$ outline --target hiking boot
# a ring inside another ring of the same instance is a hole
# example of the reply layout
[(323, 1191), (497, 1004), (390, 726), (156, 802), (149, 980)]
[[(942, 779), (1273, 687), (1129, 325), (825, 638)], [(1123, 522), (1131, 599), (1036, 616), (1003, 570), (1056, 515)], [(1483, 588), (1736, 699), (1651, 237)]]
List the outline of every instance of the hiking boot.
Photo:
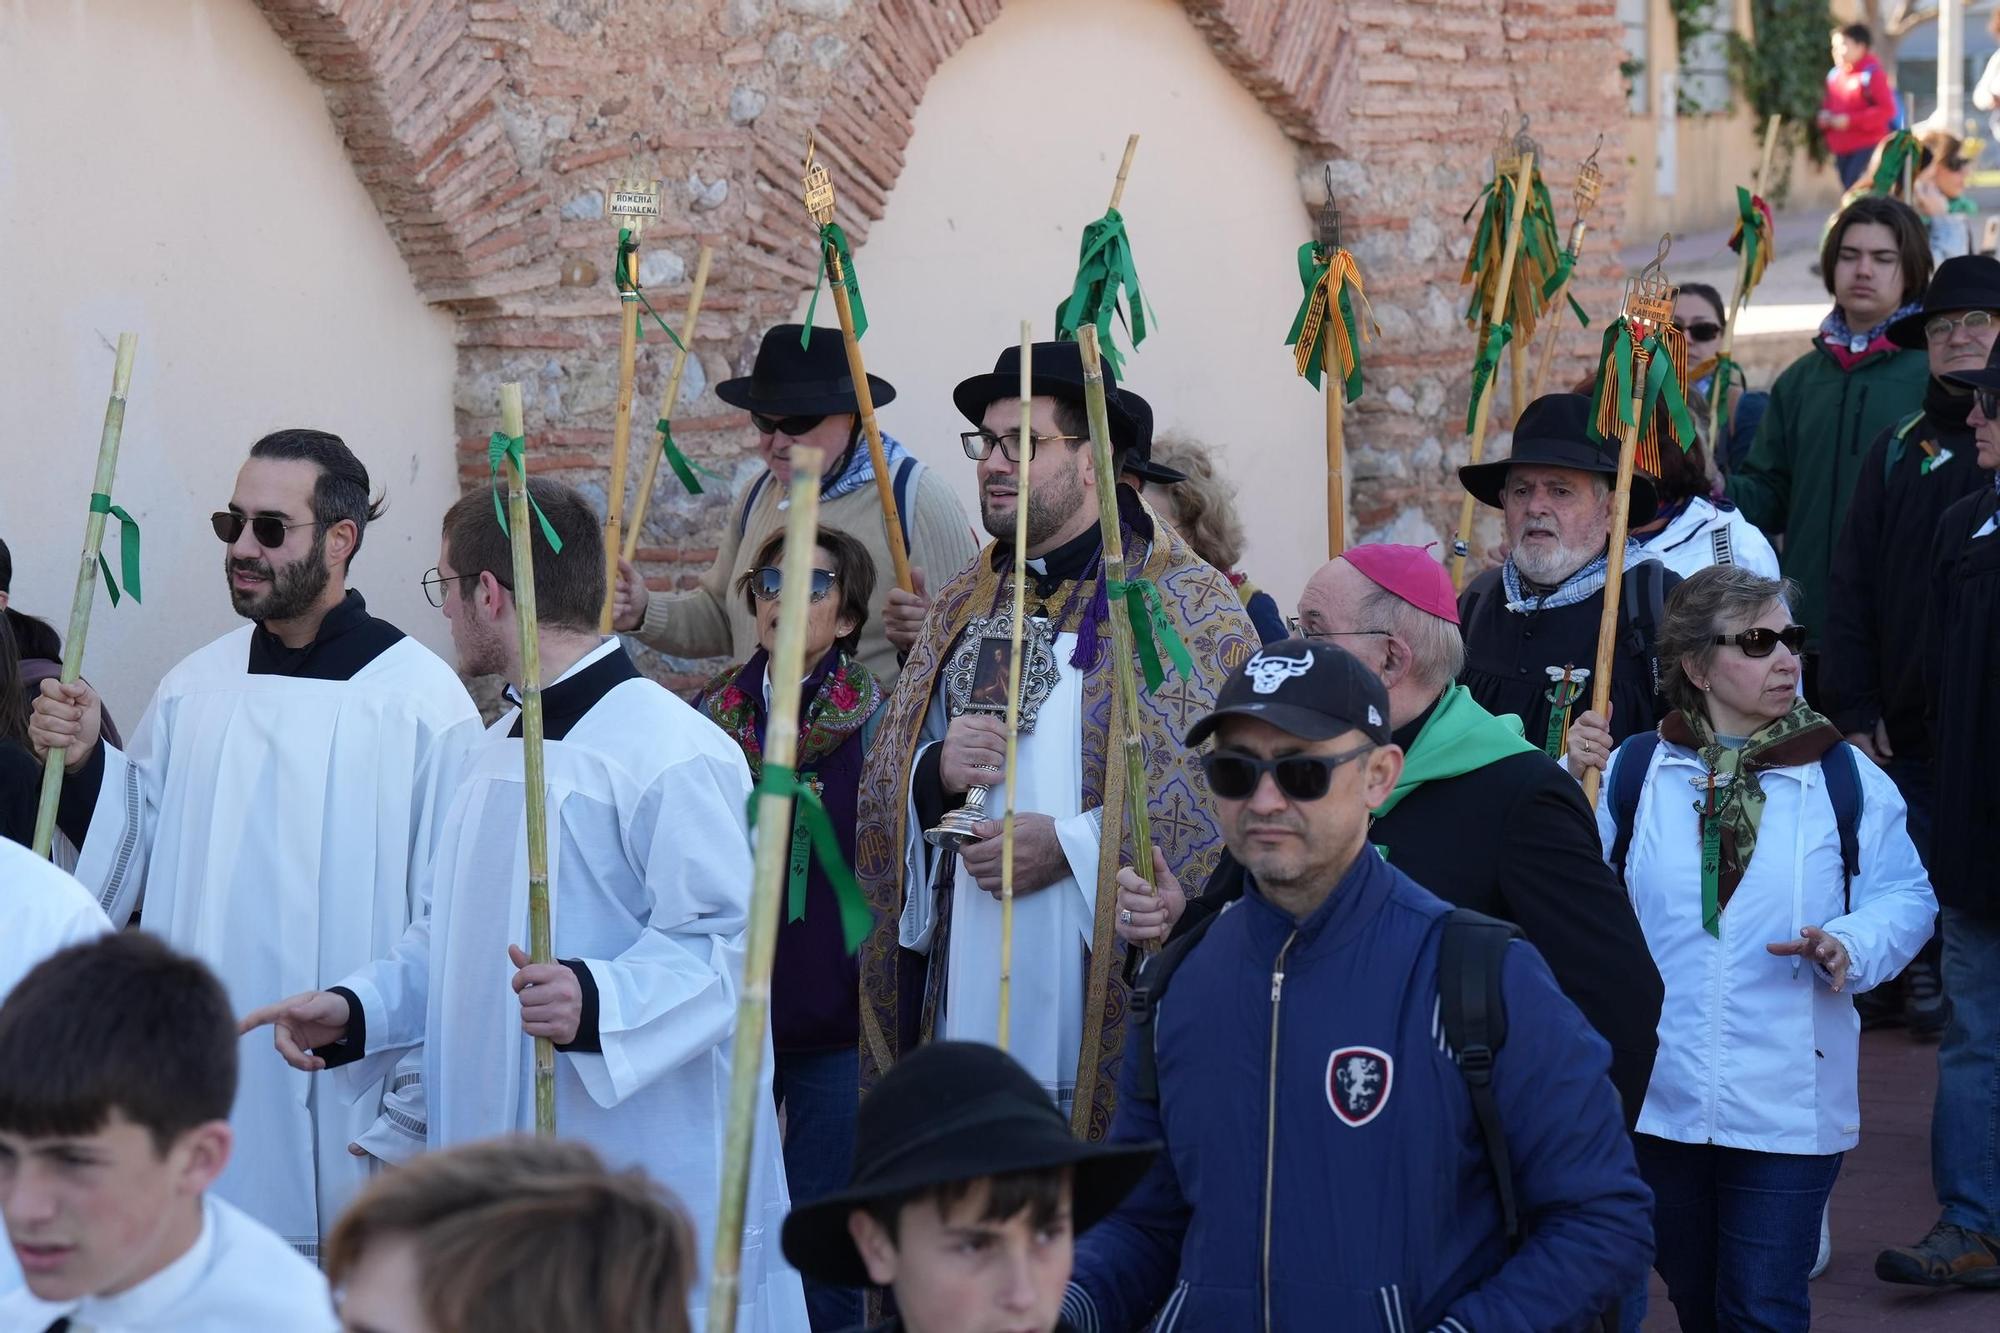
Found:
[(1936, 966), (1922, 958), (1911, 962), (1902, 975), (1904, 983), (1904, 1013), (1912, 1040), (1926, 1043), (1939, 1041), (1947, 1024), (1949, 1012)]
[(1878, 1256), (1874, 1269), (1878, 1278), (1890, 1282), (1938, 1287), (1951, 1285), (2000, 1290), (2000, 1239), (1940, 1220), (1919, 1245), (1883, 1250)]

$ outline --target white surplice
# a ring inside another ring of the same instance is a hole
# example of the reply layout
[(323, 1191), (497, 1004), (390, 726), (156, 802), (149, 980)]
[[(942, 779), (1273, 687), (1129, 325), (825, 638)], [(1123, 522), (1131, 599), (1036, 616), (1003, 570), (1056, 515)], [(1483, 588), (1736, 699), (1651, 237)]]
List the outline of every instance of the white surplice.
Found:
[[(732, 1049), (751, 889), (747, 764), (735, 742), (659, 684), (635, 675), (615, 638), (589, 654), (542, 693), (549, 714), (582, 712), (544, 751), (552, 937), (555, 957), (580, 962), (597, 989), (599, 1052), (561, 1051), (556, 1058), (556, 1122), (558, 1134), (590, 1144), (614, 1169), (637, 1165), (671, 1189), (694, 1218), (702, 1255), (692, 1313), (702, 1323), (728, 1118)], [(523, 1031), (508, 944), (529, 944), (522, 741), (510, 735), (519, 712), (509, 711), (468, 757), (431, 873), (429, 918), (412, 926), (392, 954), (340, 983), (361, 1001), (365, 1058), (335, 1071), (335, 1079), (378, 1077), (396, 1052), (422, 1041), (429, 1142), (434, 1149), (534, 1129), (533, 1042)], [(781, 1257), (778, 1232), (789, 1205), (771, 1088), (772, 1057), (767, 1033), (756, 1102), (757, 1138), (746, 1213), (738, 1328), (747, 1333), (804, 1333), (806, 1320), (800, 1279)], [(601, 698), (577, 698), (612, 679)]]
[[(1068, 1113), (1072, 1104), (1082, 1036), (1088, 950), (1093, 937), (1100, 838), (1098, 808), (1082, 809), (1082, 673), (1068, 662), (1077, 636), (1058, 634), (1052, 647), (1061, 678), (1037, 713), (1033, 730), (1020, 733), (1017, 750), (1016, 813), (1037, 812), (1051, 816), (1070, 872), (1037, 892), (1017, 895), (1014, 901), (1009, 1050)], [(953, 857), (946, 990), (936, 1030), (937, 1037), (997, 1044), (1002, 906)], [(905, 883), (909, 885), (899, 933), (903, 947), (931, 954), (939, 922), (935, 901), (945, 855), (925, 842), (913, 798), (907, 816)], [(934, 691), (917, 753), (942, 740), (949, 720), (941, 689)], [(989, 818), (1000, 820), (1005, 808), (1005, 790), (997, 781), (985, 800)]]
[[(76, 873), (117, 925), (142, 906), (144, 925), (217, 971), (238, 1014), (301, 991), (319, 989), (390, 949), (417, 912), (414, 877), (433, 845), (458, 758), (479, 735), (478, 714), (454, 670), (412, 638), (401, 638), (344, 681), (249, 672), (252, 626), (244, 626), (198, 650), (169, 671), (123, 753), (106, 744), (104, 777)], [(265, 1031), (244, 1037), (235, 1110), (236, 1153), (214, 1190), (308, 1255), (369, 1174), (368, 1161), (347, 1151), (376, 1121), (386, 1093), (382, 1080), (344, 1096), (283, 1064)]]
[(337, 1328), (326, 1283), (319, 1270), (274, 1234), (228, 1204), (211, 1196), (203, 1200), (203, 1226), (191, 1249), (157, 1273), (117, 1295), (60, 1303), (41, 1302), (24, 1288), (0, 1299), (0, 1329), (10, 1333), (40, 1333), (60, 1317), (70, 1317), (72, 1329), (92, 1333), (333, 1333)]

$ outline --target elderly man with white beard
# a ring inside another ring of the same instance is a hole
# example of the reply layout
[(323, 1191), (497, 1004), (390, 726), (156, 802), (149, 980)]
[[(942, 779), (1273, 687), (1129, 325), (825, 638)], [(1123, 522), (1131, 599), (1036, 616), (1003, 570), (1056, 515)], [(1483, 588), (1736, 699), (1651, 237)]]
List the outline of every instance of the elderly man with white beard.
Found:
[[(1566, 723), (1589, 708), (1604, 589), (1617, 453), (1590, 437), (1590, 399), (1577, 394), (1554, 394), (1532, 401), (1518, 422), (1509, 459), (1459, 468), (1460, 480), (1475, 498), (1504, 512), (1510, 554), (1504, 564), (1473, 579), (1461, 596), (1460, 615), (1468, 655), (1460, 680), (1485, 710), (1521, 716), (1527, 740), (1559, 760), (1564, 755)], [(1612, 732), (1614, 743), (1657, 725), (1661, 714), (1654, 644), (1666, 595), (1680, 579), (1635, 543), (1628, 543), (1612, 676)], [(1656, 509), (1655, 486), (1646, 474), (1634, 472), (1629, 510), (1634, 527), (1652, 517)]]

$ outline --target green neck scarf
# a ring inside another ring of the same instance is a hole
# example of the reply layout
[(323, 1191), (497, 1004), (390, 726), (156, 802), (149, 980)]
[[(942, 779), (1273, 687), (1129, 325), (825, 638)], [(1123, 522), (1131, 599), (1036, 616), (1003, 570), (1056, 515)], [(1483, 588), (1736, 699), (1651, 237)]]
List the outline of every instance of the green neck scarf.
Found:
[(1399, 803), (1425, 783), (1460, 776), (1512, 755), (1536, 750), (1523, 738), (1521, 720), (1516, 716), (1497, 717), (1480, 706), (1465, 687), (1454, 683), (1444, 691), (1407, 752), (1401, 778), (1386, 802), (1373, 813), (1376, 820), (1386, 817)]

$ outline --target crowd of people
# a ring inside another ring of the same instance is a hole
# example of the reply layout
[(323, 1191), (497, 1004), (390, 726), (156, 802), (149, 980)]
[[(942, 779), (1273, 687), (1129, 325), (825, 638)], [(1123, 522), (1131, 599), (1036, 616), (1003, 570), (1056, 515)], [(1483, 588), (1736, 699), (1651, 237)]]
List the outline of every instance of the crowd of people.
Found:
[[(757, 836), (791, 838), (737, 1280), (737, 1327), (760, 1333), (1255, 1329), (1637, 1329), (1657, 1270), (1683, 1329), (1806, 1329), (1841, 1157), (1860, 1139), (1860, 1028), (1893, 1022), (1939, 1044), (1932, 1232), (1876, 1260), (1886, 1281), (2000, 1288), (2000, 907), (1985, 849), (2000, 808), (1982, 765), (1999, 739), (2000, 260), (1933, 256), (1919, 213), (1872, 195), (1836, 218), (1821, 253), (1832, 308), (1813, 344), (1764, 395), (1731, 387), (1724, 441), (1698, 440), (1632, 481), (1607, 710), (1591, 707), (1619, 462), (1580, 392), (1526, 403), (1508, 457), (1460, 469), (1464, 489), (1503, 517), (1503, 558), (1457, 590), (1434, 548), (1363, 544), (1308, 572), (1293, 617), (1239, 571), (1245, 536), (1223, 469), (1197, 440), (1155, 435), (1152, 405), (1104, 372), (1113, 477), (1093, 467), (1084, 365), (1074, 342), (1035, 344), (1024, 432), (1018, 347), (955, 386), (984, 545), (944, 477), (885, 440), (913, 587), (898, 587), (841, 340), (779, 325), (718, 397), (748, 414), (764, 467), (734, 502), (713, 568), (688, 590), (651, 589), (630, 564), (607, 579), (599, 516), (573, 486), (532, 477), (553, 962), (531, 960), (514, 564), (490, 486), (445, 512), (425, 589), (448, 623), (452, 664), (367, 609), (353, 573), (380, 501), (362, 459), (333, 433), (291, 428), (256, 441), (214, 523), (238, 628), (173, 666), (127, 739), (87, 681), (61, 682), (59, 637), (18, 608), (0, 555), (0, 1071), (0, 1326), (32, 1330), (685, 1330), (708, 1305)], [(832, 831), (749, 829), (745, 801), (764, 776), (794, 449), (823, 451), (794, 775)], [(1185, 652), (1122, 713), (1112, 616), (1136, 587)], [(1007, 716), (980, 693), (1019, 619), (1022, 688), (1011, 848), (999, 837)], [(649, 679), (598, 617), (608, 600), (617, 629), (672, 657), (728, 660), (687, 703)], [(65, 756), (54, 863), (26, 851), (45, 754)], [(1721, 298), (1690, 286), (1674, 310), (1698, 362), (1723, 334)], [(554, 1043), (557, 1140), (534, 1140), (534, 1039)], [(484, 723), (461, 676), (510, 681), (505, 711)], [(1116, 512), (1126, 570), (1113, 589), (1100, 512)], [(1149, 857), (1119, 816), (1142, 779)], [(1025, 506), (1026, 601), (1012, 600), (1018, 507)]]

